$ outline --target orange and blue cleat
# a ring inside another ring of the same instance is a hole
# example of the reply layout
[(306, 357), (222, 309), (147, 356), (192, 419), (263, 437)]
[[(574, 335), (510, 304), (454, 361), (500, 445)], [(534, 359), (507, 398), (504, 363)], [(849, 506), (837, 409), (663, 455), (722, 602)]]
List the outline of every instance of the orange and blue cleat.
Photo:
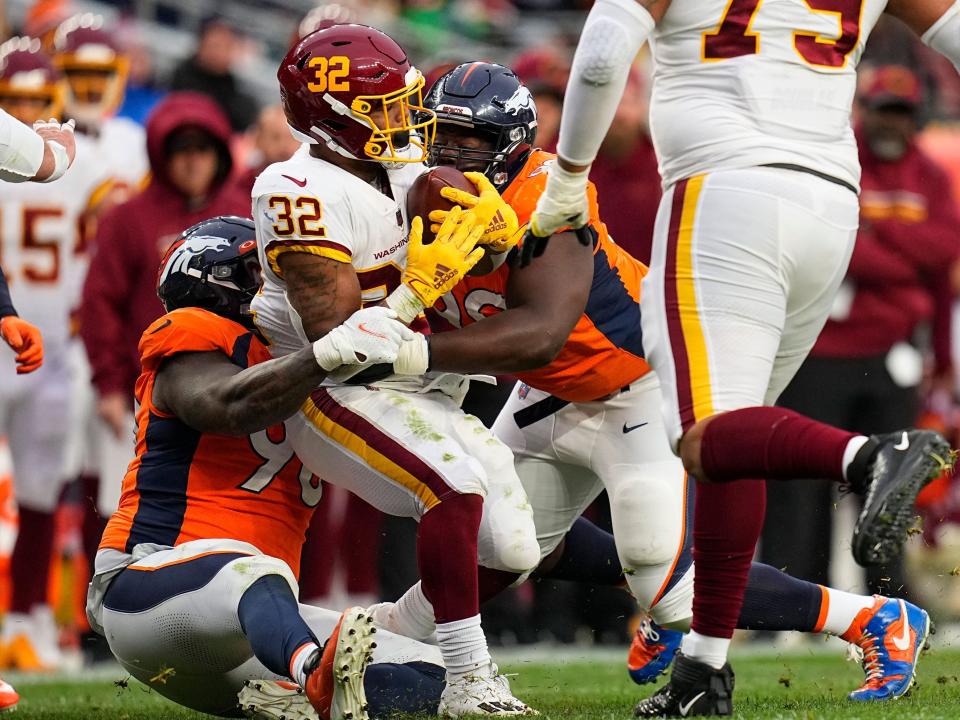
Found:
[(857, 616), (849, 629), (841, 637), (859, 647), (863, 654), (862, 664), (866, 675), (863, 685), (849, 694), (848, 699), (855, 701), (880, 701), (894, 699), (905, 695), (914, 682), (917, 664), (931, 629), (930, 617), (926, 611), (904, 600), (876, 596), (872, 607), (862, 610)]
[(639, 625), (631, 645), (628, 657), (628, 673), (635, 683), (644, 684), (655, 682), (658, 677), (667, 671), (680, 647), (683, 632), (662, 628), (648, 618), (644, 618)]

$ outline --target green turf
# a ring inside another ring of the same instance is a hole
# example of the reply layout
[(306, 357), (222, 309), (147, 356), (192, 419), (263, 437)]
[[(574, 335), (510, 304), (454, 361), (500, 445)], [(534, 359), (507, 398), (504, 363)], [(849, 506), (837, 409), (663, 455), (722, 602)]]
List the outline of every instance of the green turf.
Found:
[[(843, 696), (863, 678), (859, 666), (832, 655), (792, 655), (735, 659), (737, 679), (735, 707), (738, 717), (764, 719), (862, 718), (868, 720), (907, 718), (914, 720), (960, 720), (960, 652), (942, 650), (928, 653), (921, 663), (917, 689), (908, 697), (891, 703), (863, 705), (849, 703)], [(622, 664), (606, 660), (590, 662), (578, 661), (571, 664), (520, 662), (505, 666), (516, 694), (539, 709), (547, 720), (615, 720), (632, 718), (632, 705), (649, 690), (638, 688), (627, 679)], [(124, 688), (103, 680), (94, 682), (34, 683), (21, 684), (19, 689), (23, 697), (18, 713), (10, 720), (80, 718), (115, 720), (179, 720), (211, 717), (179, 708), (133, 680)]]

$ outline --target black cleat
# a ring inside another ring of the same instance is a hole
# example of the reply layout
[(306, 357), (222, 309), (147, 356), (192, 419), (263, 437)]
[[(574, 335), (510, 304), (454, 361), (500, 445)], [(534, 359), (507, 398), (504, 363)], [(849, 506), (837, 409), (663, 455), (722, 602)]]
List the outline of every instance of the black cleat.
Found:
[(928, 430), (907, 430), (872, 437), (873, 451), (866, 469), (866, 483), (863, 508), (855, 525), (852, 542), (852, 550), (855, 560), (862, 566), (885, 564), (899, 556), (909, 528), (913, 523), (915, 515), (914, 504), (919, 491), (953, 463), (950, 445), (940, 433)]
[(689, 658), (678, 652), (676, 656), (670, 681), (655, 694), (643, 700), (635, 707), (634, 714), (639, 717), (732, 716), (732, 697), (734, 685), (734, 672), (728, 663), (718, 670), (704, 663)]

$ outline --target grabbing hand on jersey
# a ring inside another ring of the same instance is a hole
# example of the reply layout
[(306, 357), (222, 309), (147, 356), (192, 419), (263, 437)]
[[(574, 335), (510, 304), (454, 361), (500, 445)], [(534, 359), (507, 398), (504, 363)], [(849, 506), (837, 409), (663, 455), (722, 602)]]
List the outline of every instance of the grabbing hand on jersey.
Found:
[(415, 333), (398, 321), (396, 312), (387, 307), (378, 306), (360, 309), (324, 336), (313, 343), (313, 352), (318, 364), (328, 373), (344, 365), (365, 365), (381, 363), (393, 363), (402, 342), (412, 340)]
[(15, 315), (9, 315), (0, 319), (0, 334), (5, 342), (16, 352), (17, 374), (26, 374), (32, 372), (40, 367), (43, 361), (43, 346), (41, 333), (35, 326)]
[(433, 242), (426, 245), (422, 243), (423, 225), (421, 217), (415, 217), (411, 223), (407, 254), (407, 263), (402, 276), (402, 283), (386, 300), (386, 304), (395, 311), (402, 322), (410, 323), (426, 308), (431, 307), (466, 275), (484, 255), (483, 249), (476, 247), (489, 221), (479, 221), (473, 211), (465, 211), (455, 206), (447, 215), (440, 227)]
[[(477, 195), (452, 187), (444, 187), (441, 191), (441, 196), (466, 209), (472, 210), (480, 224), (487, 223), (478, 244), (488, 247), (494, 253), (507, 252), (519, 242), (519, 224), (517, 216), (512, 207), (504, 201), (494, 186), (484, 174), (479, 172), (468, 172), (464, 174), (477, 188)], [(433, 210), (428, 217), (433, 224), (429, 227), (433, 233), (438, 233), (441, 224), (450, 212), (443, 210)]]

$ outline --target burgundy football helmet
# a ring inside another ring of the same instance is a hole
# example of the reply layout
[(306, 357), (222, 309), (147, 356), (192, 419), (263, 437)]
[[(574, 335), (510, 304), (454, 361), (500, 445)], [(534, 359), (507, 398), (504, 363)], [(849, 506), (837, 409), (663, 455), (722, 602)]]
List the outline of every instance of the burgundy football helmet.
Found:
[(128, 59), (121, 51), (112, 34), (103, 28), (103, 17), (87, 13), (71, 16), (57, 27), (54, 37), (54, 63), (65, 75), (67, 82), (66, 111), (82, 124), (96, 126), (105, 118), (113, 115), (122, 103), (128, 72)]
[(297, 138), (304, 142), (323, 144), (346, 157), (392, 164), (421, 162), (426, 158), (436, 125), (436, 114), (422, 106), (423, 75), (410, 64), (404, 50), (386, 34), (367, 26), (356, 24), (339, 24), (313, 32), (295, 45), (282, 61), (278, 73), (282, 103), (288, 122)]
[(14, 37), (0, 45), (0, 107), (19, 120), (27, 124), (52, 118), (61, 119), (65, 100), (65, 85), (62, 76), (42, 50), (40, 40), (26, 37)]

